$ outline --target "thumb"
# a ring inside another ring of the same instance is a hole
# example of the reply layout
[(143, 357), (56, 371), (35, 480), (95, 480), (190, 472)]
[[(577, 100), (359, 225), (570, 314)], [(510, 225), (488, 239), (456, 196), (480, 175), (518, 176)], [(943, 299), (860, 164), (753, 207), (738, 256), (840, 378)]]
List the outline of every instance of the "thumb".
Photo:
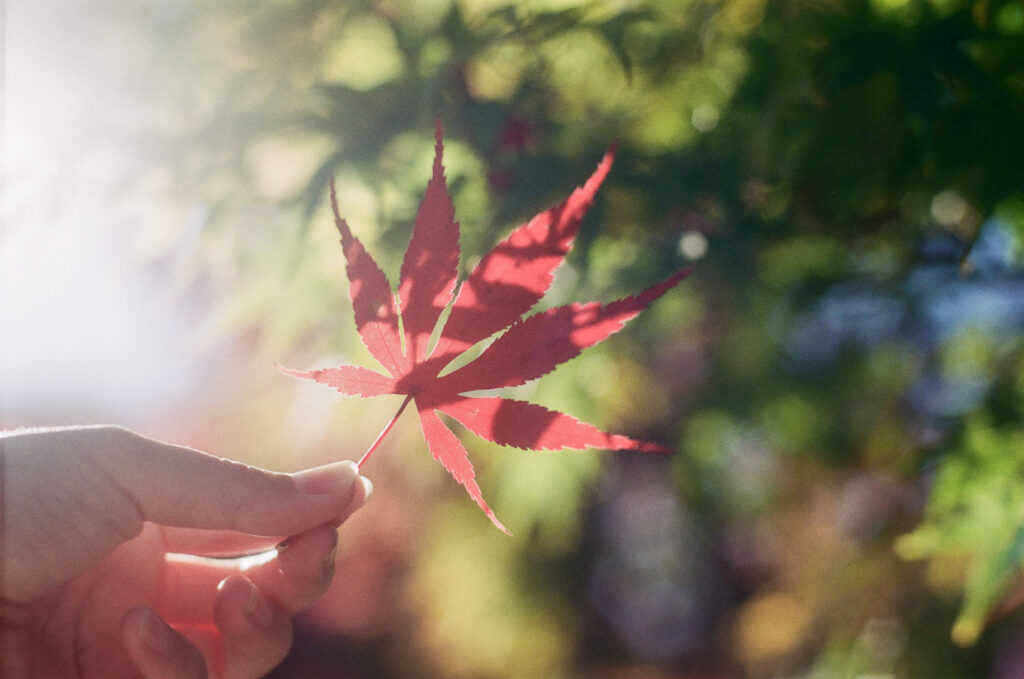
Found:
[(96, 563), (117, 545), (140, 533), (144, 520), (165, 525), (209, 529), (228, 529), (256, 535), (283, 536), (298, 533), (320, 524), (341, 522), (356, 491), (358, 471), (352, 462), (341, 462), (292, 475), (271, 472), (182, 447), (155, 441), (118, 427), (87, 427), (18, 434), (0, 438), (0, 464), (4, 477), (4, 595), (20, 601), (31, 600)]
[(343, 461), (293, 474), (276, 473), (180, 446), (158, 442), (124, 430), (114, 429), (114, 444), (97, 449), (104, 451), (96, 462), (105, 474), (134, 505), (141, 519), (170, 526), (210, 529), (228, 529), (255, 535), (282, 536), (304, 531), (314, 526), (339, 520), (351, 501), (359, 471), (352, 461)]

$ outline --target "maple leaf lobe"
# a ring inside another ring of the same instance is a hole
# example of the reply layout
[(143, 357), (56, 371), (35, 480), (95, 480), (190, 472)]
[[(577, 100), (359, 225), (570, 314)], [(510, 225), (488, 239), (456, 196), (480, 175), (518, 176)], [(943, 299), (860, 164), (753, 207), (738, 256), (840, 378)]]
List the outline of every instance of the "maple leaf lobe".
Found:
[(428, 341), (442, 312), (450, 302), (456, 285), (459, 259), (459, 227), (455, 220), (455, 207), (449, 195), (442, 160), (443, 152), (442, 131), (439, 120), (435, 131), (435, 153), (431, 178), (416, 216), (412, 235), (401, 266), (398, 296), (407, 345), (406, 352), (415, 364), (427, 357)]
[(341, 236), (342, 248), (346, 263), (346, 272), (350, 282), (349, 296), (352, 303), (357, 330), (365, 347), (393, 377), (401, 374), (405, 363), (402, 342), (398, 329), (398, 313), (394, 303), (392, 290), (386, 276), (359, 240), (352, 233), (347, 223), (339, 214), (334, 179), (330, 179), (330, 198), (336, 226)]

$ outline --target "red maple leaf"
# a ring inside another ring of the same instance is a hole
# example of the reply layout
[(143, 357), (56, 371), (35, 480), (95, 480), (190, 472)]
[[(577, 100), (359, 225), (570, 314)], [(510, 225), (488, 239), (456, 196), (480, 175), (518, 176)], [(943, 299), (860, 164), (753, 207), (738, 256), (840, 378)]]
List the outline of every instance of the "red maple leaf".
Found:
[[(459, 482), (498, 528), (508, 533), (483, 498), (465, 447), (438, 415), (443, 412), (486, 440), (525, 449), (598, 448), (668, 453), (665, 447), (602, 431), (571, 416), (527, 402), (505, 398), (466, 395), (470, 392), (521, 385), (541, 376), (615, 332), (688, 274), (684, 270), (639, 294), (606, 304), (570, 304), (522, 317), (543, 297), (572, 244), (582, 219), (611, 166), (614, 150), (609, 150), (591, 177), (565, 201), (518, 227), (479, 262), (456, 292), (460, 235), (442, 166), (443, 134), (438, 121), (433, 172), (415, 220), (412, 236), (402, 263), (397, 295), (385, 275), (339, 214), (333, 180), (331, 184), (331, 202), (346, 262), (356, 326), (364, 345), (387, 372), (383, 373), (353, 364), (308, 371), (281, 370), (289, 374), (326, 384), (345, 394), (363, 397), (397, 394), (406, 396), (398, 411), (360, 461), (361, 467), (409, 403), (416, 405), (425, 440), (433, 457)], [(443, 369), (468, 348), (504, 330), (474, 361), (442, 375)], [(451, 309), (434, 347), (429, 341), (444, 310)]]

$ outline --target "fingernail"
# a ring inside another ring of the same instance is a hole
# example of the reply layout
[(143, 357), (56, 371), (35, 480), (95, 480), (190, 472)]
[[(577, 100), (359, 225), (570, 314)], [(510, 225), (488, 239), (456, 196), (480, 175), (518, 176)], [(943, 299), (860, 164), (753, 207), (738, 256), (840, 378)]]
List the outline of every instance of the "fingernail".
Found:
[(346, 511), (353, 512), (363, 505), (369, 498), (373, 491), (373, 484), (368, 478), (360, 476), (356, 481), (361, 484), (363, 491), (361, 494), (357, 492), (353, 491), (351, 499)]
[(302, 471), (292, 475), (296, 486), (302, 491), (308, 494), (323, 495), (338, 493), (350, 488), (353, 482), (358, 476), (358, 469), (354, 462), (347, 460)]
[(373, 484), (368, 478), (360, 476), (356, 481), (362, 486), (362, 492), (358, 491), (354, 483), (351, 496), (345, 509), (338, 518), (339, 522), (346, 519), (362, 507), (369, 498), (373, 491)]
[(273, 613), (267, 603), (254, 585), (250, 581), (249, 586), (250, 590), (249, 597), (243, 609), (244, 613), (257, 625), (264, 628), (268, 628), (272, 625), (273, 619)]
[(359, 480), (362, 484), (364, 488), (364, 501), (368, 499), (371, 495), (373, 491), (373, 484), (370, 479), (360, 476)]

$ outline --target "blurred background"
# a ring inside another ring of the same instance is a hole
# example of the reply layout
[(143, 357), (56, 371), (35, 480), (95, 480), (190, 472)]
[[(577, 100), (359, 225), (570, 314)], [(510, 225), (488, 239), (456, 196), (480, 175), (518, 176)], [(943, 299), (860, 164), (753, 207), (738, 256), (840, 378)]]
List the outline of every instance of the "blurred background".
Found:
[(377, 484), (373, 502), (343, 529), (336, 582), (326, 597), (298, 620), (295, 649), (274, 677), (337, 678), (849, 679), (1024, 677), (1024, 618), (1017, 610), (1024, 541), (1024, 8), (1020, 0), (418, 0), (412, 1), (8, 0), (3, 10), (3, 231), (0, 250), (0, 426), (109, 422), (269, 468), (292, 470), (361, 455), (399, 405), (400, 397), (359, 400), (281, 375), (274, 362), (302, 369), (346, 362), (374, 365), (356, 335), (325, 183), (335, 175), (342, 213), (393, 278), (430, 171), (434, 118), (446, 125), (445, 164), (461, 227), (464, 269), (516, 224), (567, 196), (617, 139), (617, 160), (546, 303), (612, 299), (631, 294), (692, 262), (697, 271), (613, 338), (514, 395), (677, 449), (670, 458), (605, 452), (524, 453), (465, 437), (485, 495), (516, 537), (501, 535), (429, 455), (412, 416), (405, 416), (364, 470)]

